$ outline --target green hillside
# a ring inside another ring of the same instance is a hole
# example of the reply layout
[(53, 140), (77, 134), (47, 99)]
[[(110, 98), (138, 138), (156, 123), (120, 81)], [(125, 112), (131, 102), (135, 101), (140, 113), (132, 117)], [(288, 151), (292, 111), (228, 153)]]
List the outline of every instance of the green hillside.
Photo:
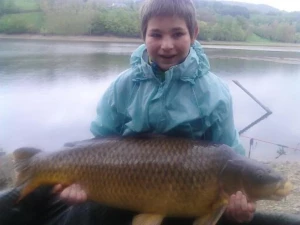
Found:
[[(141, 1), (122, 1), (122, 4), (118, 4), (112, 5), (112, 1), (98, 0), (33, 0), (0, 0), (0, 33), (13, 34), (33, 33), (47, 35), (113, 35), (121, 37), (140, 37), (139, 29), (138, 10)], [(232, 2), (226, 3), (225, 2), (197, 0), (195, 3), (197, 10), (197, 18), (200, 28), (199, 40), (209, 41), (272, 42), (300, 43), (300, 12), (295, 12), (291, 13), (280, 11), (264, 5), (256, 5), (250, 8), (251, 4), (240, 4), (236, 5)]]

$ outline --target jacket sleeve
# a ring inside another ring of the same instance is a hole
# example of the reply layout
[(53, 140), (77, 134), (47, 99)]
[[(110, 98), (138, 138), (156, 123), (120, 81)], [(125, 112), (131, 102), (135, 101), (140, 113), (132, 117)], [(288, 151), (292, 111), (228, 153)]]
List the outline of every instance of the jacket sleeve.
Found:
[(103, 95), (99, 102), (97, 106), (97, 111), (96, 109), (97, 114), (95, 120), (91, 122), (90, 130), (94, 136), (98, 137), (101, 136), (119, 135), (121, 134), (122, 122), (124, 120), (124, 116), (117, 112), (116, 101), (114, 92), (115, 86), (115, 82), (113, 82)]
[(227, 108), (227, 115), (223, 117), (222, 121), (218, 121), (213, 130), (213, 141), (217, 142), (218, 143), (222, 143), (227, 145), (233, 148), (238, 154), (245, 155), (245, 150), (240, 142), (239, 137), (239, 135), (235, 127), (234, 122), (233, 111), (232, 104), (232, 100), (230, 97), (229, 102)]

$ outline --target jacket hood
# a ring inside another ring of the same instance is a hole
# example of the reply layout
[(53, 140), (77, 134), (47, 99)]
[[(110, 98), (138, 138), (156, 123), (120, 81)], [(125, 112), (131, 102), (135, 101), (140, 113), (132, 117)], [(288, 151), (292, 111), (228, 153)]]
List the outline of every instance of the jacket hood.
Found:
[[(192, 45), (189, 53), (185, 60), (181, 63), (172, 67), (166, 71), (166, 75), (171, 73), (173, 78), (181, 79), (181, 80), (194, 82), (192, 81), (196, 78), (207, 74), (210, 70), (210, 65), (208, 60), (201, 45), (197, 40)], [(130, 60), (130, 64), (133, 69), (137, 69), (139, 72), (135, 73), (137, 76), (133, 79), (142, 80), (146, 80), (151, 79), (155, 77), (151, 67), (145, 60), (143, 56), (147, 50), (145, 44), (141, 44), (132, 54)]]

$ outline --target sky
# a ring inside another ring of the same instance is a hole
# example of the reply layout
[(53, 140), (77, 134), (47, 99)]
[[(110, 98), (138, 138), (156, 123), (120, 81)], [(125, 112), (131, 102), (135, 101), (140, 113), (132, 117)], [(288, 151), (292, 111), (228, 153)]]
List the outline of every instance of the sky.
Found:
[(256, 4), (264, 4), (272, 6), (281, 10), (289, 11), (300, 11), (300, 1), (298, 0), (230, 0), (233, 1), (240, 2), (244, 2)]

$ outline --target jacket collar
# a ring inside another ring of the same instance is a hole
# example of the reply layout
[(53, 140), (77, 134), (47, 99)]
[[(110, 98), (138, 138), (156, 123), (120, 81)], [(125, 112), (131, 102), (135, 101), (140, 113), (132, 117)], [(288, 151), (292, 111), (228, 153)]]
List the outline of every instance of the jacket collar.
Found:
[[(170, 68), (170, 69), (165, 72), (166, 76), (166, 79), (179, 79), (183, 81), (187, 81), (193, 83), (195, 79), (204, 75), (208, 73), (210, 69), (209, 61), (208, 61), (207, 57), (204, 52), (202, 47), (198, 41), (195, 41), (193, 45), (191, 46), (189, 54), (183, 62)], [(132, 53), (130, 61), (131, 67), (136, 70), (133, 80), (135, 81), (139, 81), (153, 79), (155, 78), (152, 68), (148, 62), (148, 57), (146, 48), (146, 44), (142, 44)]]

